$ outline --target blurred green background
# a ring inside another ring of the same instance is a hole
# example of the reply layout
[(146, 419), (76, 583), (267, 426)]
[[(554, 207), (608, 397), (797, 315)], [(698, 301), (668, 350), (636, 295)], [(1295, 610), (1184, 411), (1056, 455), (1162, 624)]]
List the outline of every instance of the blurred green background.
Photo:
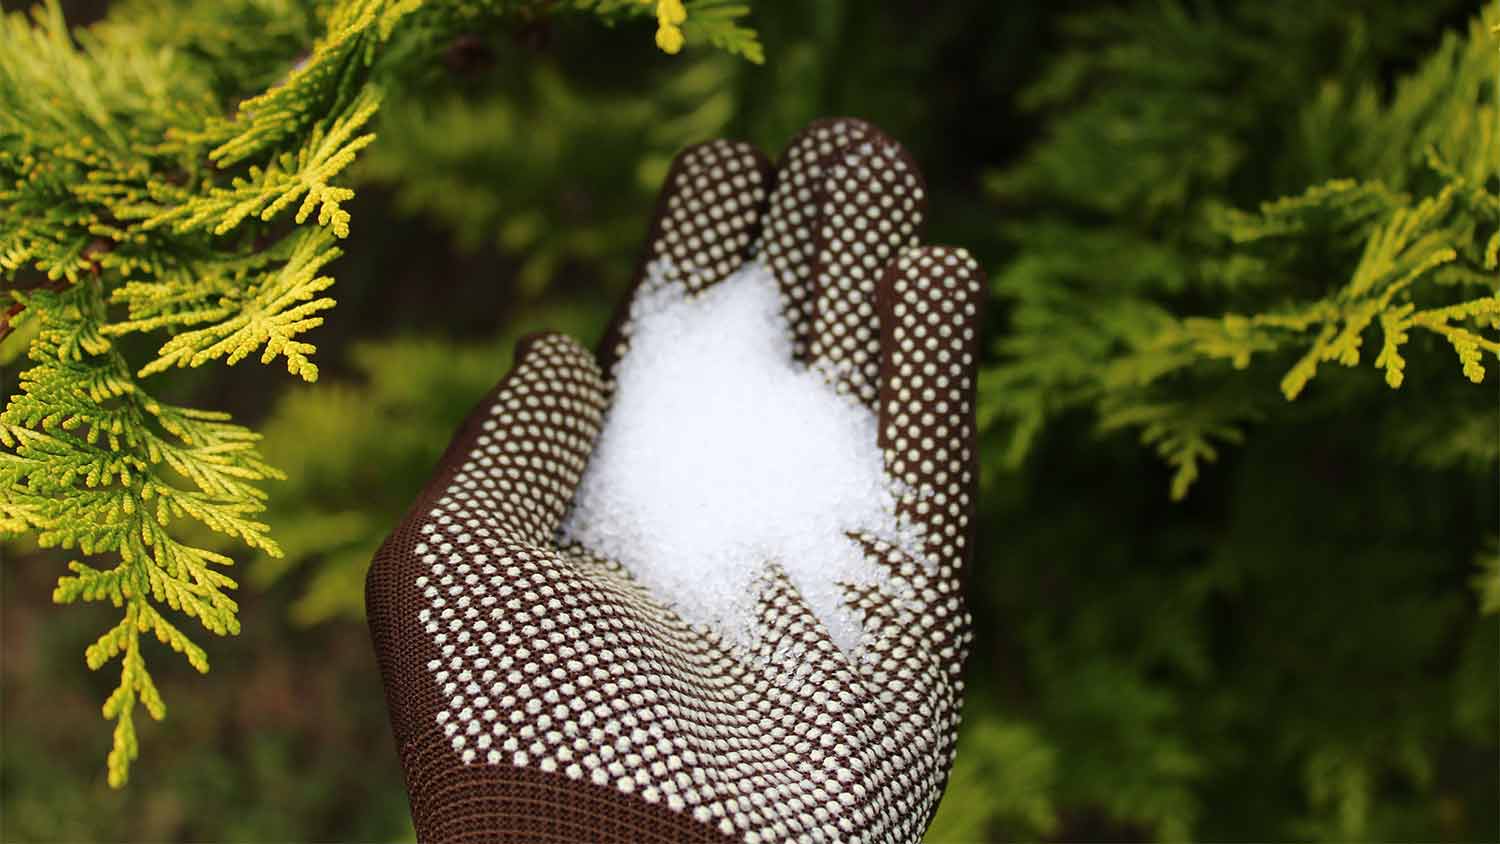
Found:
[[(1077, 391), (1087, 379), (1017, 375), (1099, 367), (1115, 350), (1097, 334), (1023, 346), (1040, 289), (1059, 313), (1125, 294), (1183, 315), (1250, 309), (1344, 283), (1360, 245), (1314, 232), (1293, 261), (1259, 257), (1266, 281), (1233, 286), (1219, 281), (1242, 250), (1202, 221), (1217, 208), (1247, 209), (1334, 177), (1399, 179), (1380, 105), (1452, 34), (1467, 39), (1479, 5), (1461, 2), (965, 2), (759, 0), (750, 19), (767, 49), (763, 67), (700, 48), (672, 58), (653, 50), (648, 23), (624, 32), (573, 19), (487, 28), (457, 42), (379, 114), (379, 140), (358, 162), (352, 233), (336, 266), (338, 308), (309, 338), (319, 346), (320, 382), (294, 385), (278, 367), (210, 367), (167, 375), (172, 399), (225, 410), (265, 434), (265, 456), (290, 477), (272, 486), (269, 521), (287, 556), (241, 563), (242, 635), (206, 642), (215, 669), (204, 679), (176, 658), (152, 664), (171, 716), (140, 723), (142, 752), (125, 791), (107, 789), (102, 761), (110, 727), (97, 713), (113, 677), (88, 673), (79, 654), (114, 615), (108, 606), (54, 608), (50, 590), (68, 555), (11, 544), (0, 567), (4, 746), (0, 761), (0, 828), (6, 841), (238, 841), (393, 840), (411, 836), (400, 774), (362, 614), (362, 579), (371, 553), (423, 483), (458, 419), (507, 368), (516, 336), (544, 327), (594, 341), (628, 278), (667, 162), (683, 145), (717, 136), (748, 139), (773, 152), (815, 116), (852, 114), (876, 123), (909, 147), (930, 181), (930, 241), (967, 246), (996, 279), (986, 341), (987, 390), (1033, 396), (1043, 410), (1032, 419), (994, 398), (985, 403), (980, 533), (969, 589), (976, 631), (957, 765), (929, 840), (1500, 840), (1500, 551), (1495, 550), (1500, 393), (1464, 382), (1442, 347), (1412, 350), (1407, 386), (1393, 393), (1370, 367), (1321, 375), (1317, 394), (1286, 403), (1274, 385), (1295, 357), (1285, 353), (1242, 373), (1204, 364), (1175, 400), (1246, 402), (1242, 443), (1224, 445), (1182, 501), (1171, 499), (1172, 470), (1132, 433), (1106, 425)], [(7, 395), (16, 388), (18, 336), (0, 346)], [(100, 4), (69, 4), (71, 20), (86, 21)]]

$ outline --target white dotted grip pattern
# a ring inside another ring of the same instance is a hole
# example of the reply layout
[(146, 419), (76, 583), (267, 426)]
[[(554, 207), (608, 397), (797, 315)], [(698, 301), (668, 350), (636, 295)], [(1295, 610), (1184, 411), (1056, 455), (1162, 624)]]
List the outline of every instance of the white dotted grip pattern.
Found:
[[(704, 835), (748, 841), (917, 841), (933, 813), (952, 759), (969, 633), (959, 578), (969, 552), (975, 478), (974, 379), (982, 274), (962, 250), (916, 247), (923, 210), (921, 181), (903, 150), (866, 124), (846, 120), (815, 123), (795, 141), (773, 190), (768, 166), (749, 147), (721, 142), (692, 148), (674, 165), (643, 264), (666, 257), (700, 288), (733, 273), (754, 247), (779, 277), (789, 320), (811, 362), (876, 410), (888, 472), (902, 483), (901, 513), (924, 529), (926, 564), (872, 537), (863, 540), (870, 555), (891, 574), (887, 586), (849, 589), (849, 604), (865, 622), (866, 640), (853, 660), (835, 647), (785, 577), (774, 577), (759, 606), (764, 634), (754, 652), (734, 651), (708, 632), (690, 628), (613, 564), (578, 548), (556, 548), (554, 537), (601, 423), (610, 387), (592, 355), (567, 338), (551, 334), (528, 343), (512, 372), (456, 439), (432, 487), (383, 549), (370, 573), (370, 613), (421, 837), (542, 838), (525, 830), (485, 829), (485, 817), (517, 818), (518, 780), (576, 792), (646, 840), (681, 838), (684, 820)], [(629, 324), (622, 317), (605, 343), (604, 367), (628, 352)], [(563, 807), (538, 805), (520, 814), (552, 830)], [(465, 780), (464, 800), (433, 795), (446, 776)], [(436, 829), (443, 812), (472, 813), (473, 820)], [(445, 746), (449, 763), (432, 763), (423, 743)]]

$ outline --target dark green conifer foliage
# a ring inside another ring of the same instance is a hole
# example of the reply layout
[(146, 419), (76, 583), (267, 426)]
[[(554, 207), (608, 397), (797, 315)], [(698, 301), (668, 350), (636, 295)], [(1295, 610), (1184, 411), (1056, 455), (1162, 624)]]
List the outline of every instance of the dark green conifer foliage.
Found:
[[(1015, 755), (1054, 783), (1045, 795), (1057, 816), (996, 812), (990, 828), (1109, 837), (1361, 840), (1485, 837), (1495, 829), (1493, 760), (1497, 741), (1497, 625), (1467, 586), (1493, 594), (1500, 418), (1493, 370), (1500, 347), (1500, 146), (1498, 5), (1455, 30), (1457, 4), (1214, 3), (1146, 3), (1083, 14), (1067, 24), (1069, 50), (1054, 59), (1023, 100), (1043, 122), (1032, 152), (989, 178), (1014, 253), (994, 277), (1001, 317), (981, 387), (988, 487), (979, 613), (1003, 620), (980, 632), (1013, 680), (978, 681), (990, 724), (977, 724), (959, 773)], [(1156, 453), (1167, 472), (1128, 446), (1132, 438)], [(1012, 724), (1040, 735), (1023, 741)]]
[[(1240, 443), (1250, 425), (1300, 397), (1329, 364), (1374, 366), (1392, 390), (1407, 381), (1408, 356), (1448, 349), (1465, 378), (1480, 384), (1500, 352), (1500, 300), (1495, 296), (1500, 243), (1496, 79), (1500, 52), (1490, 31), (1500, 16), (1493, 6), (1464, 33), (1453, 33), (1386, 97), (1369, 75), (1382, 56), (1346, 10), (1316, 3), (1303, 14), (1263, 4), (1222, 18), (1196, 17), (1169, 4), (1156, 14), (1109, 12), (1074, 21), (1085, 47), (1060, 59), (1027, 96), (1031, 106), (1064, 108), (1030, 158), (990, 179), (992, 191), (1009, 202), (1046, 204), (1049, 210), (1011, 226), (1023, 253), (998, 279), (998, 292), (1015, 307), (999, 363), (987, 372), (984, 417), (1010, 429), (1009, 457), (1016, 462), (1051, 417), (1075, 407), (1091, 407), (1102, 429), (1131, 428), (1173, 467), (1172, 496), (1181, 498), (1224, 443)], [(1431, 458), (1493, 461), (1499, 445), (1460, 426), (1412, 446)], [(1493, 410), (1484, 391), (1460, 391), (1450, 409), (1466, 420)], [(1264, 390), (1263, 370), (1280, 369), (1279, 396)], [(1353, 381), (1355, 391), (1373, 386), (1370, 377), (1350, 374)], [(1404, 13), (1414, 24), (1432, 13)]]

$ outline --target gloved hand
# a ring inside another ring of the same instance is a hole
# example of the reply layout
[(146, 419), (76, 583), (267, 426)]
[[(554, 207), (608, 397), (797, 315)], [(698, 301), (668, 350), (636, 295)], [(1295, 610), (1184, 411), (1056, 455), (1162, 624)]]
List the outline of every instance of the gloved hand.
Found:
[(670, 268), (691, 291), (724, 279), (754, 254), (777, 276), (799, 359), (814, 363), (876, 412), (887, 473), (903, 484), (898, 512), (923, 529), (926, 562), (878, 539), (860, 538), (890, 583), (848, 589), (848, 606), (864, 621), (865, 643), (857, 659), (837, 649), (786, 578), (774, 573), (758, 603), (762, 637), (751, 657), (684, 623), (615, 564), (559, 542), (556, 533), (580, 479), (611, 395), (610, 373), (630, 345), (629, 298), (620, 308), (597, 358), (563, 335), (540, 335), (521, 342), (514, 367), (465, 421), (418, 500), (378, 552), (367, 578), (367, 609), (418, 836), (422, 841), (567, 841), (808, 840), (918, 841), (932, 815), (952, 761), (969, 631), (960, 578), (971, 551), (975, 462), (974, 387), (982, 273), (962, 250), (919, 246), (925, 203), (923, 181), (903, 149), (862, 121), (815, 122), (792, 142), (776, 174), (760, 152), (723, 140), (689, 148), (674, 162), (658, 205), (636, 286), (649, 265)]

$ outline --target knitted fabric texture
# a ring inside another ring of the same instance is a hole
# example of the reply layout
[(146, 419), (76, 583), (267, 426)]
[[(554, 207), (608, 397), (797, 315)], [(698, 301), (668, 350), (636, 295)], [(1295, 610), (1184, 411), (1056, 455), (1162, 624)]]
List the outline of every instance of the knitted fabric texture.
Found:
[[(668, 174), (632, 293), (618, 310), (596, 357), (562, 335), (536, 335), (519, 345), (515, 368), (479, 403), (450, 444), (431, 481), (377, 554), (367, 578), (368, 615), (419, 840), (426, 841), (919, 841), (937, 804), (953, 757), (969, 632), (960, 579), (971, 554), (975, 479), (974, 381), (983, 274), (962, 250), (919, 246), (926, 199), (920, 175), (903, 149), (868, 124), (839, 118), (815, 123), (793, 140), (778, 173), (749, 146), (718, 140), (683, 151)], [(847, 606), (864, 622), (865, 642), (853, 657), (839, 650), (773, 560), (768, 586), (758, 598), (760, 637), (750, 652), (686, 624), (616, 564), (556, 538), (610, 401), (612, 369), (630, 348), (629, 304), (653, 266), (694, 292), (728, 277), (753, 254), (773, 270), (799, 357), (876, 412), (886, 473), (901, 486), (897, 513), (922, 529), (926, 563), (875, 537), (857, 537), (887, 582), (847, 589)]]

